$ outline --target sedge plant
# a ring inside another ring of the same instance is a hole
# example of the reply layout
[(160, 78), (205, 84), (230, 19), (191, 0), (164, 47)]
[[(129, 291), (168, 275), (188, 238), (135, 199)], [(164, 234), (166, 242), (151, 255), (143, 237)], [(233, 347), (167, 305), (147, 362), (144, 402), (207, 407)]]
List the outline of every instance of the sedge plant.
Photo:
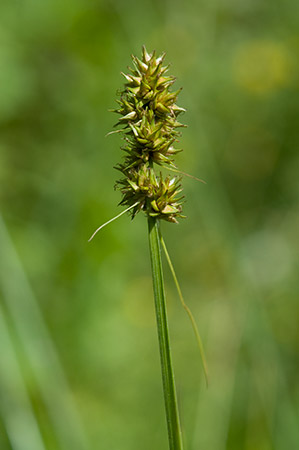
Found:
[[(129, 74), (123, 74), (125, 81), (125, 88), (121, 91), (117, 110), (112, 110), (120, 116), (116, 126), (122, 127), (111, 133), (122, 133), (124, 141), (123, 151), (125, 155), (122, 162), (115, 167), (122, 175), (115, 185), (122, 195), (120, 203), (125, 209), (119, 214), (98, 228), (93, 234), (90, 239), (102, 228), (128, 211), (133, 219), (141, 211), (147, 216), (150, 255), (160, 355), (165, 408), (170, 450), (182, 450), (183, 446), (170, 344), (161, 255), (163, 249), (175, 282), (181, 302), (191, 320), (201, 354), (204, 371), (207, 381), (207, 368), (202, 344), (195, 321), (190, 310), (184, 301), (161, 231), (161, 220), (178, 224), (178, 219), (183, 218), (181, 176), (185, 172), (180, 172), (174, 161), (174, 157), (180, 150), (175, 147), (180, 135), (179, 129), (184, 127), (177, 118), (186, 110), (175, 104), (180, 90), (172, 92), (171, 87), (176, 79), (168, 74), (169, 66), (164, 65), (165, 53), (157, 58), (155, 51), (150, 54), (143, 46), (141, 59), (132, 55), (133, 65)], [(173, 177), (169, 172), (176, 173)]]

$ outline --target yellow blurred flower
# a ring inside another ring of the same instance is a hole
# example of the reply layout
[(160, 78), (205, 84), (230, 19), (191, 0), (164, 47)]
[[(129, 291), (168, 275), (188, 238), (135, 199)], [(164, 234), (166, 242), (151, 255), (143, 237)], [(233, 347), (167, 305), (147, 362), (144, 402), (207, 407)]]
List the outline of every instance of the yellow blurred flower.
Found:
[(242, 45), (236, 52), (233, 64), (233, 75), (237, 83), (244, 89), (254, 94), (261, 95), (281, 88), (288, 84), (290, 79), (291, 73), (290, 61), (287, 48), (281, 43), (272, 41), (254, 41)]

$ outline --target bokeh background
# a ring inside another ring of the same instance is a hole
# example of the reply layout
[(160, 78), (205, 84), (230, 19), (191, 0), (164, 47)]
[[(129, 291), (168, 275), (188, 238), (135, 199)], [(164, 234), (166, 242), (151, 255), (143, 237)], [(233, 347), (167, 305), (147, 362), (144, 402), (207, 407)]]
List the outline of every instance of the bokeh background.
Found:
[(149, 262), (146, 219), (141, 215), (132, 222), (126, 215), (106, 228), (89, 245), (86, 240), (99, 225), (119, 213), (120, 195), (112, 189), (118, 174), (113, 168), (121, 159), (119, 135), (106, 136), (118, 118), (107, 110), (115, 107), (116, 92), (124, 83), (120, 74), (130, 63), (130, 53), (140, 55), (142, 43), (161, 54), (165, 50), (172, 74), (177, 76), (176, 87), (184, 86), (177, 103), (188, 110), (182, 119), (186, 125), (179, 145), (185, 150), (177, 157), (180, 168), (207, 181), (206, 185), (184, 177), (186, 219), (178, 225), (163, 223), (163, 232), (186, 300), (193, 311), (205, 344), (210, 374), (210, 387), (205, 387), (199, 354), (188, 318), (181, 307), (167, 266), (165, 272), (173, 355), (186, 450), (294, 450), (299, 448), (299, 361), (298, 208), (299, 186), (299, 100), (298, 96), (299, 4), (296, 0), (211, 0), (207, 1), (107, 0), (0, 0), (0, 187), (0, 447), (4, 450), (137, 450), (167, 449), (167, 440)]

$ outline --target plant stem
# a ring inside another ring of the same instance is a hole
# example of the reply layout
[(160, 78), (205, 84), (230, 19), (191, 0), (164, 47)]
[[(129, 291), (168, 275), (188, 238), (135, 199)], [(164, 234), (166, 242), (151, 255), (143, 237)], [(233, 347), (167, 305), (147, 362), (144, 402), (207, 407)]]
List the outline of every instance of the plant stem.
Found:
[(161, 251), (159, 232), (159, 221), (149, 216), (148, 221), (149, 243), (153, 282), (156, 316), (161, 364), (163, 388), (169, 441), (169, 450), (183, 450), (182, 436), (181, 432), (178, 409), (175, 386), (174, 375), (171, 357), (170, 343), (168, 325), (163, 276), (162, 266)]

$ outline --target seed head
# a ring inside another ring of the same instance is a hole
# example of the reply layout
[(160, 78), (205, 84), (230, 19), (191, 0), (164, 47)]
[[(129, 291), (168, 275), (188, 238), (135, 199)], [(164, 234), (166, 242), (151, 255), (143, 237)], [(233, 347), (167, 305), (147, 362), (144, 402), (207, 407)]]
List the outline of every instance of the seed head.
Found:
[(167, 76), (168, 66), (163, 65), (165, 54), (157, 58), (154, 52), (149, 54), (143, 46), (141, 60), (132, 55), (133, 68), (129, 68), (130, 74), (123, 74), (125, 81), (125, 85), (118, 101), (119, 109), (113, 110), (121, 116), (115, 126), (122, 126), (121, 130), (124, 136), (125, 144), (122, 149), (125, 153), (124, 161), (115, 167), (125, 176), (116, 182), (116, 187), (124, 194), (120, 204), (130, 206), (139, 203), (132, 210), (132, 218), (142, 209), (147, 215), (172, 222), (177, 222), (176, 218), (181, 216), (182, 207), (181, 203), (182, 197), (178, 198), (177, 195), (181, 192), (180, 179), (167, 177), (163, 178), (162, 173), (157, 177), (154, 170), (155, 164), (171, 170), (176, 169), (173, 158), (180, 150), (174, 147), (180, 135), (178, 128), (185, 126), (178, 121), (178, 115), (186, 110), (175, 104), (180, 90), (171, 93), (170, 88), (175, 81), (174, 76)]

